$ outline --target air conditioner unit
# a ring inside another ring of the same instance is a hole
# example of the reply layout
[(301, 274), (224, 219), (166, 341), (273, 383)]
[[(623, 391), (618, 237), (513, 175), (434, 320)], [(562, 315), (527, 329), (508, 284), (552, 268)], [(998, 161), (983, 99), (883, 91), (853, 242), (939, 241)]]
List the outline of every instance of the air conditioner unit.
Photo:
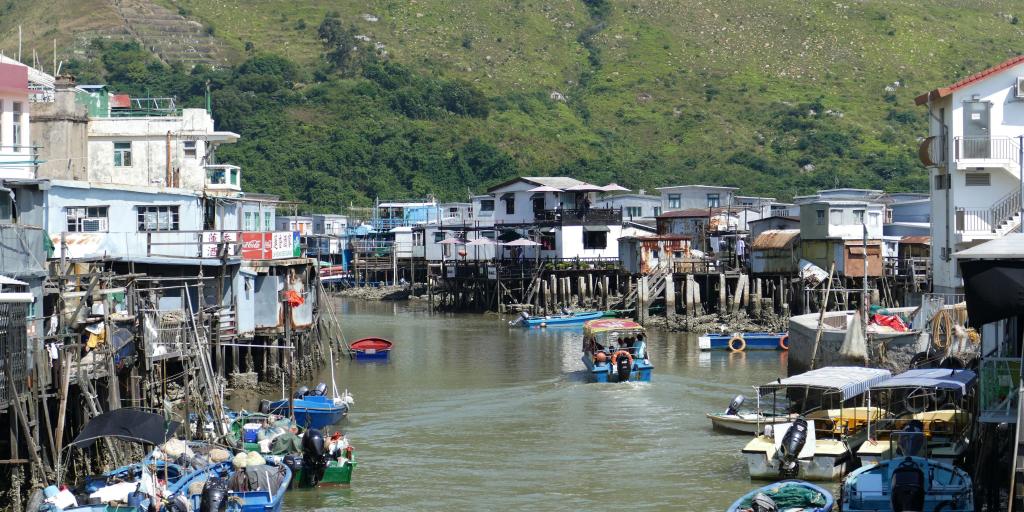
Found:
[(1016, 79), (1015, 98), (1020, 99), (1024, 99), (1024, 76), (1018, 76)]
[(82, 232), (103, 232), (107, 230), (107, 219), (103, 218), (87, 218), (82, 220)]

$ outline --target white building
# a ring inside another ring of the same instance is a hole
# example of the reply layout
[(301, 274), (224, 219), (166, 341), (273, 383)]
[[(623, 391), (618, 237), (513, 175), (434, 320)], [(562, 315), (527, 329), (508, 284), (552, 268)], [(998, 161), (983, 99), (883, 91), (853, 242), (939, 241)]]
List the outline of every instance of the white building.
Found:
[(999, 238), (1020, 228), (1021, 192), (1021, 137), (1024, 133), (1024, 56), (1018, 56), (945, 87), (938, 88), (916, 97), (916, 103), (928, 107), (929, 137), (922, 141), (919, 152), (922, 162), (931, 169), (931, 202), (933, 291), (940, 293), (956, 292), (962, 288), (962, 281), (953, 253), (991, 239)]
[[(864, 261), (867, 257), (868, 277), (881, 277), (883, 270), (883, 226), (884, 204), (832, 199), (819, 199), (813, 201), (803, 202), (800, 206), (800, 236), (802, 257), (824, 269), (829, 269), (834, 262), (837, 274), (849, 277), (862, 277), (864, 273)], [(865, 227), (867, 236), (866, 256), (864, 247)]]
[(30, 138), (28, 71), (26, 66), (10, 63), (0, 63), (0, 179), (35, 179), (36, 152)]
[(699, 185), (685, 185), (681, 186), (660, 187), (655, 190), (659, 191), (662, 203), (662, 212), (704, 208), (703, 209), (725, 207), (735, 204), (735, 194), (738, 188), (734, 187)]
[(563, 177), (523, 177), (513, 179), (493, 187), (487, 191), (495, 199), (494, 224), (497, 231), (515, 230), (541, 244), (538, 248), (525, 248), (526, 256), (535, 255), (538, 249), (541, 257), (560, 258), (618, 258), (618, 240), (622, 231), (622, 210), (594, 207), (594, 196), (603, 188), (571, 178)]
[(661, 196), (647, 195), (643, 189), (634, 194), (628, 193), (622, 194), (610, 195), (597, 199), (595, 206), (599, 208), (622, 209), (624, 219), (653, 219), (662, 213), (662, 201)]
[(302, 236), (310, 235), (314, 234), (314, 221), (313, 217), (307, 216), (288, 216), (276, 215), (276, 229), (279, 231), (288, 231), (297, 232)]

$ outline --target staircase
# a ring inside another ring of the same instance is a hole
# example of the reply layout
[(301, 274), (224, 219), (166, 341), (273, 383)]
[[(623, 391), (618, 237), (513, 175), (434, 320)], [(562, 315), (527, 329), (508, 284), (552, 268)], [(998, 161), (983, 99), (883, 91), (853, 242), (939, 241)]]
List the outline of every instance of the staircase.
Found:
[[(664, 291), (666, 287), (666, 280), (671, 278), (673, 271), (672, 267), (668, 265), (661, 265), (656, 268), (646, 276), (648, 280), (648, 297), (652, 300), (660, 296)], [(638, 296), (638, 288), (634, 288), (623, 298), (621, 308), (624, 309), (632, 309), (636, 307)]]

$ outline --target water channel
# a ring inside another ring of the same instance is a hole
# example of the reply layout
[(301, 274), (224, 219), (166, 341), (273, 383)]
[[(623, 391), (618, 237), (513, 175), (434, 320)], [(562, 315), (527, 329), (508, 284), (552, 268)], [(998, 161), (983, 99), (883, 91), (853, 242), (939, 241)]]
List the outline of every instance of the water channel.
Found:
[[(580, 357), (581, 329), (513, 330), (494, 315), (457, 315), (430, 313), (425, 304), (343, 301), (338, 304), (348, 340), (373, 335), (395, 340), (397, 346), (389, 364), (368, 364), (343, 361), (337, 365), (338, 385), (349, 389), (357, 402), (342, 426), (355, 447), (358, 464), (351, 487), (291, 491), (286, 495), (285, 510), (298, 511), (349, 508), (361, 510), (656, 510), (721, 511), (734, 499), (752, 487), (739, 451), (748, 438), (713, 432), (704, 413), (725, 408), (735, 393), (751, 394), (750, 386), (785, 375), (785, 354), (774, 352), (738, 354), (700, 352), (692, 335), (652, 331), (648, 339), (655, 371), (651, 384), (592, 384), (585, 381)], [(320, 380), (330, 381), (326, 370)]]

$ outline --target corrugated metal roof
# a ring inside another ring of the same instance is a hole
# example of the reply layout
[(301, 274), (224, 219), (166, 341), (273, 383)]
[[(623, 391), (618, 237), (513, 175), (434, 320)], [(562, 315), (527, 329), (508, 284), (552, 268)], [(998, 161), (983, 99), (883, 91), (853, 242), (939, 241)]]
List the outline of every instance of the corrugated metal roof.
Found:
[(755, 250), (782, 249), (791, 246), (793, 242), (799, 238), (800, 234), (800, 229), (787, 229), (783, 230), (766, 230), (759, 234), (750, 247)]
[(872, 368), (856, 367), (824, 367), (801, 374), (772, 382), (760, 388), (762, 392), (768, 390), (789, 387), (804, 387), (820, 389), (841, 394), (841, 400), (846, 400), (864, 393), (870, 387), (878, 384), (890, 378), (892, 373), (888, 370)]
[(917, 244), (930, 245), (931, 240), (931, 236), (921, 235), (909, 235), (901, 238), (899, 243), (906, 244)]

